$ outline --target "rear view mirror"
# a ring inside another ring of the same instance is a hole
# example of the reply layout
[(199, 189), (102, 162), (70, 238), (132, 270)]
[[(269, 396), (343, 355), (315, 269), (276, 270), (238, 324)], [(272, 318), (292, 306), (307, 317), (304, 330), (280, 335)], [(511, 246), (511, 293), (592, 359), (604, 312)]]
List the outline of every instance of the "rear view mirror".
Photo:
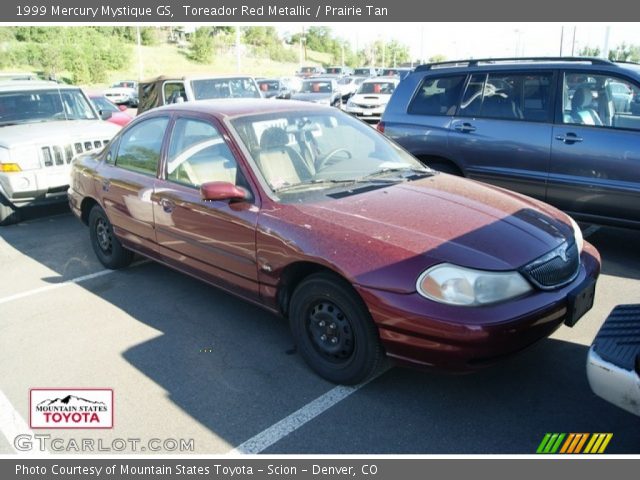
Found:
[(100, 110), (99, 112), (101, 120), (107, 120), (111, 118), (112, 117), (112, 113), (113, 112)]
[(216, 201), (229, 200), (231, 201), (236, 200), (245, 200), (249, 198), (248, 192), (244, 189), (237, 186), (229, 182), (217, 182), (208, 182), (201, 185), (200, 189), (203, 200)]

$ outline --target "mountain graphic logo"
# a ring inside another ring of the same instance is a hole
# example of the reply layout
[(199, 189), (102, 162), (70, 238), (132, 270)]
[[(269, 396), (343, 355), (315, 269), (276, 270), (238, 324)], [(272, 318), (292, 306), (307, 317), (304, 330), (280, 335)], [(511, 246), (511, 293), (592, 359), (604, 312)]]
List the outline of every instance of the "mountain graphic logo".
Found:
[(68, 395), (62, 398), (47, 399), (40, 402), (37, 406), (53, 406), (62, 405), (67, 406), (88, 405), (101, 405), (106, 407), (106, 404), (103, 402), (93, 401), (83, 398), (72, 395)]

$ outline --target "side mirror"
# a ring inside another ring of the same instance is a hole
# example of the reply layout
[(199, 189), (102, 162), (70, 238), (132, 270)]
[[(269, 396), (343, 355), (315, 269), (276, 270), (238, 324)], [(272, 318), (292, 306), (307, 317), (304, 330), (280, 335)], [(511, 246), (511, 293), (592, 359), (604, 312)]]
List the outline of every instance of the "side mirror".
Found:
[(111, 118), (112, 116), (112, 112), (108, 111), (99, 110), (99, 114), (101, 119), (103, 120), (107, 120)]
[(220, 182), (215, 181), (202, 184), (200, 188), (201, 194), (203, 200), (216, 201), (228, 200), (232, 201), (245, 200), (249, 198), (249, 195), (246, 190), (235, 185), (229, 182)]
[(127, 109), (126, 105), (119, 105), (118, 108), (121, 112), (123, 112), (127, 110)]

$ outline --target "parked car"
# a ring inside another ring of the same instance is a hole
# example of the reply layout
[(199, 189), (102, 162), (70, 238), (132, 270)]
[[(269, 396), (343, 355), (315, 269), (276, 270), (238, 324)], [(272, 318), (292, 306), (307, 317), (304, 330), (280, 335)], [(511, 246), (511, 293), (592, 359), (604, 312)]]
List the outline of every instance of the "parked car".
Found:
[(578, 226), (567, 215), (538, 201), (494, 187), (433, 171), (362, 122), (334, 108), (295, 101), (277, 102), (264, 99), (197, 102), (166, 106), (143, 114), (126, 127), (103, 153), (82, 156), (74, 162), (69, 198), (72, 210), (89, 228), (89, 239), (98, 258), (108, 269), (127, 266), (136, 251), (288, 318), (298, 352), (318, 374), (330, 381), (349, 384), (363, 381), (374, 372), (385, 355), (417, 365), (467, 371), (491, 364), (542, 339), (565, 323), (572, 325), (590, 308), (601, 261), (595, 248), (583, 240)]
[(139, 91), (140, 103), (138, 107), (138, 115), (150, 109), (167, 104), (223, 98), (261, 98), (261, 93), (253, 77), (238, 75), (227, 75), (225, 76), (208, 76), (180, 77), (162, 76), (150, 79), (140, 83)]
[(354, 71), (353, 75), (357, 77), (363, 77), (368, 78), (378, 76), (378, 73), (376, 68), (372, 67), (358, 67), (360, 68), (355, 68)]
[(297, 76), (305, 78), (315, 76), (322, 75), (326, 73), (324, 68), (317, 66), (306, 66), (301, 68), (296, 74)]
[(101, 119), (108, 121), (122, 127), (128, 124), (133, 118), (127, 111), (126, 106), (122, 105), (118, 106), (113, 103), (103, 95), (94, 94), (90, 94), (89, 97), (97, 111)]
[(35, 80), (15, 81), (0, 82), (0, 226), (18, 222), (20, 218), (20, 207), (66, 201), (66, 193), (69, 182), (70, 163), (77, 154), (102, 149), (120, 128), (102, 121), (89, 100), (79, 88), (55, 83)]
[(322, 104), (341, 108), (341, 95), (336, 80), (332, 78), (311, 78), (303, 81), (301, 90), (297, 93), (292, 95), (291, 99)]
[(347, 112), (360, 118), (366, 121), (379, 121), (387, 105), (399, 82), (398, 78), (392, 77), (375, 77), (366, 80), (361, 84), (355, 95), (350, 98), (347, 103), (345, 109)]
[(640, 344), (637, 340), (640, 329), (640, 305), (620, 305), (615, 307), (602, 326), (595, 338), (588, 353), (587, 366), (587, 375), (590, 386), (594, 393), (609, 402), (636, 415), (640, 415)]
[(0, 81), (23, 81), (38, 80), (38, 76), (34, 73), (30, 72), (0, 72)]
[(380, 70), (380, 76), (391, 77), (397, 77), (400, 81), (405, 79), (413, 70), (412, 68), (404, 67), (398, 67), (396, 68), (385, 68)]
[(351, 96), (355, 94), (363, 80), (363, 78), (354, 77), (350, 76), (344, 76), (344, 77), (337, 79), (337, 86), (341, 96), (341, 100), (344, 101), (348, 100)]
[(353, 74), (353, 70), (349, 67), (343, 66), (333, 66), (326, 68), (325, 76), (332, 76), (341, 77), (351, 75)]
[(258, 86), (264, 98), (285, 99), (290, 99), (292, 94), (291, 90), (289, 90), (285, 84), (278, 79), (262, 79), (257, 81)]
[(281, 84), (284, 85), (287, 90), (291, 91), (292, 94), (299, 92), (302, 87), (303, 80), (299, 77), (295, 76), (287, 76), (285, 77), (281, 77), (280, 80)]
[(114, 84), (104, 92), (104, 96), (117, 105), (127, 105), (131, 107), (137, 107), (139, 102), (138, 97), (138, 83), (134, 81), (122, 81)]
[(640, 90), (640, 67), (633, 65), (588, 58), (528, 59), (519, 58), (514, 60), (471, 60), (465, 63), (428, 65), (420, 67), (399, 85), (385, 111), (379, 128), (425, 163), (438, 169), (508, 188), (545, 201), (586, 222), (640, 227), (640, 109), (634, 109), (634, 103), (614, 92), (622, 83), (637, 97)]

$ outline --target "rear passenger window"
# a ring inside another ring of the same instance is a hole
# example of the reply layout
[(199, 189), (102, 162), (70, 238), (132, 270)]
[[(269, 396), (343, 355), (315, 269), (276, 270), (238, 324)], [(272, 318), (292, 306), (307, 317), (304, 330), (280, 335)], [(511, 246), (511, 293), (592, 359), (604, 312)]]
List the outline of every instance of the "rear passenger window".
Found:
[(551, 101), (550, 97), (552, 77), (551, 73), (534, 73), (530, 74), (490, 74), (472, 75), (469, 82), (458, 115), (511, 120), (519, 120), (543, 122), (549, 120)]
[(194, 187), (198, 187), (204, 183), (214, 181), (222, 181), (236, 184), (238, 174), (236, 161), (226, 142), (216, 127), (208, 122), (194, 119), (183, 118), (176, 121), (171, 136), (167, 166), (167, 179), (171, 181)]
[(408, 113), (419, 115), (448, 115), (450, 116), (454, 114), (461, 94), (465, 78), (464, 74), (459, 76), (437, 77), (429, 77), (424, 79), (408, 109)]
[(125, 169), (155, 176), (160, 157), (163, 139), (168, 122), (168, 117), (157, 117), (142, 122), (134, 126), (124, 133), (120, 141), (118, 153), (116, 161), (116, 165)]

